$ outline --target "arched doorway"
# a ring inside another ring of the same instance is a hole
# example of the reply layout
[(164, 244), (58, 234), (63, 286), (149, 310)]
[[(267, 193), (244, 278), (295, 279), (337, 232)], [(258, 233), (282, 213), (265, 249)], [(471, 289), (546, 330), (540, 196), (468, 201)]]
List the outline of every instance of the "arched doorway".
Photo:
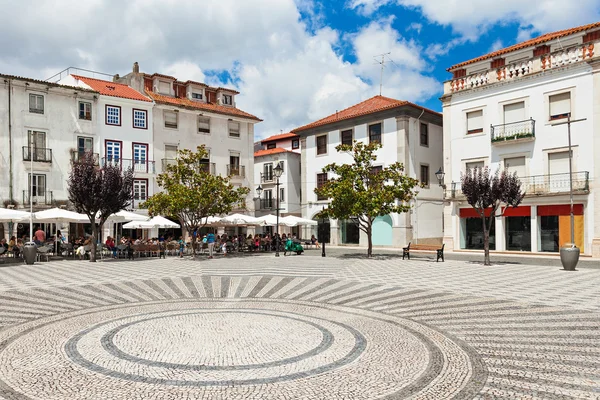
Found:
[(378, 217), (373, 221), (372, 230), (372, 241), (373, 245), (386, 246), (391, 246), (393, 242), (392, 218), (388, 215)]

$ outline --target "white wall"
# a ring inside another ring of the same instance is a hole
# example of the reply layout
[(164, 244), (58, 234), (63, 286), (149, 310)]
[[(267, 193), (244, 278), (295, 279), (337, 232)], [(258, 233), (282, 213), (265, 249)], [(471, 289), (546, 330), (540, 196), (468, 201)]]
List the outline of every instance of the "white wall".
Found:
[[(284, 200), (280, 202), (280, 214), (285, 215), (293, 214), (298, 216), (302, 216), (302, 205), (300, 199), (300, 154), (288, 152), (274, 154), (256, 157), (254, 160), (254, 187), (252, 193), (256, 197), (256, 189), (260, 183), (263, 190), (272, 190), (274, 202), (277, 197), (276, 188), (276, 182), (275, 178), (272, 182), (261, 182), (261, 174), (264, 170), (264, 164), (272, 163), (274, 168), (280, 160), (284, 162), (284, 172), (279, 180), (280, 184), (280, 189), (284, 189)], [(275, 213), (271, 210), (260, 210), (257, 208), (257, 215), (263, 215)], [(258, 202), (255, 206), (259, 207)]]

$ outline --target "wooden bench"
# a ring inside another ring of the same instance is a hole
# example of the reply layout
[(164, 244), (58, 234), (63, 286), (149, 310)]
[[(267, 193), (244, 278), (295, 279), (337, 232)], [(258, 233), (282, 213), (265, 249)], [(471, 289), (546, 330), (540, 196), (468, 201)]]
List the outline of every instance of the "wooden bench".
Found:
[(403, 247), (403, 261), (406, 255), (410, 261), (410, 250), (417, 251), (425, 251), (436, 252), (437, 254), (436, 262), (439, 262), (440, 257), (444, 263), (444, 256), (443, 252), (445, 244), (442, 244), (441, 247), (438, 245), (413, 244), (412, 247), (410, 241), (407, 247)]

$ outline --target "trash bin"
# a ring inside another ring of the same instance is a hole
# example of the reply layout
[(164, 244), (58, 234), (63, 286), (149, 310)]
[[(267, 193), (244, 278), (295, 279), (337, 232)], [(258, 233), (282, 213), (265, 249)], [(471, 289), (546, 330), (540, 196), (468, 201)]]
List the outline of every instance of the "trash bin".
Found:
[(33, 242), (28, 242), (24, 245), (23, 252), (23, 256), (26, 263), (26, 264), (30, 265), (34, 264), (35, 261), (37, 256), (37, 247), (35, 243)]

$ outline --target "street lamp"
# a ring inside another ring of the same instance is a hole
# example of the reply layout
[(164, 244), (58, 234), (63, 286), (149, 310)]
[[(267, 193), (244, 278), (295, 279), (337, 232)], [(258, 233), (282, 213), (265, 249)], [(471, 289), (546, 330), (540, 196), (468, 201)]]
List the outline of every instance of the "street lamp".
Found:
[(323, 234), (321, 235), (317, 235), (320, 237), (317, 239), (321, 240), (322, 237), (322, 240), (321, 244), (322, 246), (322, 257), (326, 257), (325, 244), (326, 243), (325, 238), (325, 231), (324, 233), (323, 230), (325, 225), (325, 214), (326, 206), (323, 206), (322, 211), (321, 217), (322, 223), (321, 228), (318, 233), (323, 232)]
[(445, 175), (444, 171), (443, 170), (441, 166), (438, 171), (435, 173), (436, 177), (438, 180), (439, 186), (445, 189), (444, 179)]
[(263, 190), (262, 185), (261, 187), (260, 183), (256, 190), (257, 196), (257, 197), (260, 201), (261, 197)]
[(277, 197), (276, 218), (276, 234), (277, 232), (276, 241), (276, 251), (275, 256), (279, 258), (279, 245), (280, 241), (279, 232), (279, 225), (280, 203), (280, 195), (279, 188), (280, 184), (279, 179), (282, 175), (283, 171), (283, 168), (280, 161), (273, 170), (274, 174), (276, 178), (276, 193)]

